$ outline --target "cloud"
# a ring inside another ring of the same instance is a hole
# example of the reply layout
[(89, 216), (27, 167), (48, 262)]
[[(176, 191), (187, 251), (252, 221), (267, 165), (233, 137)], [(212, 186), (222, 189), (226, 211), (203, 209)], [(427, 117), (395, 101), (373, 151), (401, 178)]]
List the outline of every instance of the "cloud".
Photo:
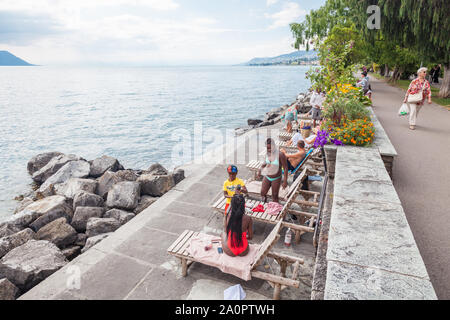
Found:
[(37, 39), (46, 37), (50, 35), (54, 35), (62, 32), (63, 25), (49, 15), (35, 15), (26, 13), (16, 12), (0, 11), (0, 43), (7, 44), (14, 44), (16, 45), (27, 44)]
[(270, 25), (268, 29), (273, 29), (287, 26), (291, 23), (294, 22), (302, 16), (307, 14), (306, 10), (301, 9), (297, 3), (289, 2), (284, 4), (282, 10), (273, 14), (265, 14), (266, 18), (273, 20), (272, 24)]
[(266, 5), (269, 6), (276, 4), (278, 1), (279, 0), (267, 0)]
[(2, 0), (1, 6), (2, 10), (9, 10), (7, 11), (15, 10), (19, 11), (28, 10), (36, 12), (51, 12), (64, 11), (65, 8), (90, 8), (106, 6), (118, 6), (122, 5), (147, 7), (156, 10), (161, 10), (161, 11), (177, 9), (180, 5), (173, 0), (79, 0), (75, 1), (71, 0)]

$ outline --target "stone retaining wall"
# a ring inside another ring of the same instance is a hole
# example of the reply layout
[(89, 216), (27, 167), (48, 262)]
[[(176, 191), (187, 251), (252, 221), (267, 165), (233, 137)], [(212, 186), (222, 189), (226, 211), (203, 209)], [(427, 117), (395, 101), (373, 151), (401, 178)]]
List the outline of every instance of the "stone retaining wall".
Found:
[(406, 299), (437, 299), (422, 258), (415, 242), (400, 201), (377, 148), (362, 148), (345, 146), (337, 148), (333, 202), (328, 240), (326, 281), (324, 299), (391, 299), (395, 300)]
[(317, 259), (320, 263), (314, 278), (312, 299), (342, 300), (353, 299), (390, 299), (394, 300), (409, 299), (437, 299), (436, 295), (397, 194), (392, 182), (392, 172), (396, 151), (378, 119), (370, 107), (372, 120), (376, 131), (373, 146), (368, 148), (344, 146), (325, 146), (325, 154), (330, 182), (335, 188), (327, 193), (327, 201), (332, 203), (329, 220), (326, 224), (326, 233), (322, 229)]

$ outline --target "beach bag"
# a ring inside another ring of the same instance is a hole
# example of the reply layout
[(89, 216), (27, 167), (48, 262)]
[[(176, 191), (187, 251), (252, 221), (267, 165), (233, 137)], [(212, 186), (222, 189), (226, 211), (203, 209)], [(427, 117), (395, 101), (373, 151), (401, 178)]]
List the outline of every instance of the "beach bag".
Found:
[(418, 103), (422, 101), (423, 99), (423, 91), (425, 84), (426, 83), (424, 83), (421, 91), (415, 94), (409, 95), (408, 98), (408, 103)]
[(409, 106), (405, 103), (403, 103), (399, 110), (398, 115), (400, 116), (404, 116), (409, 114)]
[(304, 140), (305, 139), (309, 137), (311, 133), (311, 129), (301, 129), (300, 132)]

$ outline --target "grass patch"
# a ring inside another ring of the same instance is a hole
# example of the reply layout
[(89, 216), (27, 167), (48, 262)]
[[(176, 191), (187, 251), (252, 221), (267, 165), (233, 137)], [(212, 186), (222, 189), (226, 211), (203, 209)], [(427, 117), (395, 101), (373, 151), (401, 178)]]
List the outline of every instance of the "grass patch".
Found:
[[(411, 81), (409, 80), (399, 80), (395, 83), (391, 82), (388, 82), (386, 78), (382, 76), (377, 73), (370, 73), (370, 75), (380, 80), (384, 81), (390, 85), (396, 87), (400, 88), (406, 91), (408, 88)], [(438, 96), (439, 92), (438, 88), (432, 86), (431, 88), (432, 94), (432, 101), (435, 103), (445, 107), (450, 110), (450, 98), (439, 98)]]

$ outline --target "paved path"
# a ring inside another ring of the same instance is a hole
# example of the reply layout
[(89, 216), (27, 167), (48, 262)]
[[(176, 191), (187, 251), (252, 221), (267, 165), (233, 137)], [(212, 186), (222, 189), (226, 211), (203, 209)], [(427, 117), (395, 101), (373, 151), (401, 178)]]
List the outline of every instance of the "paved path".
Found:
[(437, 295), (439, 299), (450, 299), (450, 112), (443, 107), (435, 104), (426, 104), (420, 112), (415, 131), (409, 130), (408, 119), (397, 116), (397, 112), (403, 100), (405, 91), (391, 86), (371, 76), (371, 83), (374, 91), (373, 98), (374, 111), (389, 136), (399, 155), (394, 164), (394, 185), (404, 208), (409, 223), (426, 266)]

